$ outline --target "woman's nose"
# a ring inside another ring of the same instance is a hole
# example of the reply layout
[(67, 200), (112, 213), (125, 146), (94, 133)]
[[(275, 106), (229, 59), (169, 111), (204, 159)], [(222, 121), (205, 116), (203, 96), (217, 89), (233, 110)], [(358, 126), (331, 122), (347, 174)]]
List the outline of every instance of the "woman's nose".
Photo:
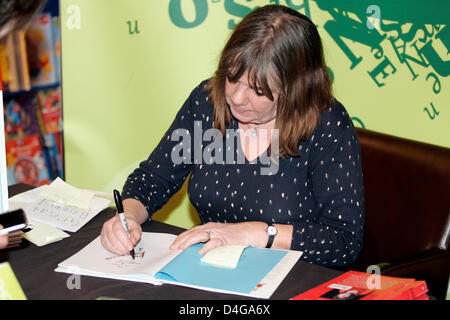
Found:
[(238, 82), (235, 86), (230, 97), (231, 100), (234, 105), (245, 105), (248, 103), (247, 96), (247, 88)]

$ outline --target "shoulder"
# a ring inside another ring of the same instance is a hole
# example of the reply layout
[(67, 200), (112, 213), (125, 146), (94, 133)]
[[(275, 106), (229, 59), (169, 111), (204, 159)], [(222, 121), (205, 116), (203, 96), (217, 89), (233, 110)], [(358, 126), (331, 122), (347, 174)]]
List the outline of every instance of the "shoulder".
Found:
[[(212, 126), (213, 120), (214, 109), (209, 100), (209, 92), (207, 89), (208, 80), (204, 80), (194, 87), (191, 91), (188, 97), (179, 111), (176, 118), (178, 122), (182, 122), (187, 126), (192, 126), (194, 122), (198, 122), (202, 123), (203, 128), (207, 128)], [(199, 123), (196, 125), (200, 125)]]
[(209, 80), (210, 79), (207, 79), (202, 81), (191, 91), (190, 98), (193, 103), (197, 105), (205, 104), (209, 104), (209, 95), (210, 93), (207, 87)]
[(333, 104), (327, 109), (323, 111), (321, 115), (319, 127), (325, 127), (329, 130), (342, 130), (346, 128), (352, 124), (352, 120), (344, 106), (336, 99), (334, 99)]
[(339, 101), (335, 99), (331, 107), (323, 111), (321, 115), (319, 124), (307, 142), (307, 146), (313, 154), (323, 156), (324, 153), (334, 152), (337, 148), (341, 150), (343, 145), (356, 146), (353, 141), (357, 142), (357, 135), (352, 120), (344, 106)]
[(192, 91), (188, 99), (190, 107), (194, 110), (198, 110), (199, 112), (208, 113), (212, 113), (213, 109), (212, 105), (210, 103), (209, 95), (210, 93), (207, 87), (209, 80), (207, 79), (208, 80), (204, 80), (197, 85)]
[(350, 116), (344, 106), (336, 99), (334, 99), (333, 104), (327, 109), (323, 111), (321, 115), (319, 124), (314, 133), (314, 136), (318, 137), (318, 135), (322, 137), (326, 135), (327, 137), (336, 136), (340, 136), (346, 133), (351, 133), (355, 132), (354, 126)]

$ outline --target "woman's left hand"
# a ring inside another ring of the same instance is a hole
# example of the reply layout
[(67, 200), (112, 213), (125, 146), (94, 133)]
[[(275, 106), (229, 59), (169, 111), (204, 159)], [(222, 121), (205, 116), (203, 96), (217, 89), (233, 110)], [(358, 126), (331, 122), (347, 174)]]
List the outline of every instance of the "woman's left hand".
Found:
[(209, 222), (205, 224), (193, 227), (179, 235), (169, 248), (173, 250), (183, 250), (197, 243), (204, 242), (204, 246), (199, 250), (199, 254), (203, 254), (217, 247), (225, 245), (240, 245), (256, 247), (265, 247), (267, 240), (267, 231), (266, 233), (267, 224), (263, 222), (256, 222), (228, 223), (217, 223)]

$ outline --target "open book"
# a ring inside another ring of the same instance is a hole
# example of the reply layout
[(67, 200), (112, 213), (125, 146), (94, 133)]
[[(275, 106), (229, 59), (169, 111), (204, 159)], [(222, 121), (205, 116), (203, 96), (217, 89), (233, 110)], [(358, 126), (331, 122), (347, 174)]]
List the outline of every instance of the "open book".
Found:
[(182, 251), (169, 249), (170, 244), (175, 240), (176, 235), (161, 233), (152, 233), (144, 232), (140, 241), (135, 248), (135, 259), (133, 260), (130, 255), (120, 255), (112, 254), (102, 247), (99, 237), (71, 257), (59, 264), (55, 271), (83, 275), (132, 281), (149, 283), (157, 285), (167, 283), (211, 291), (241, 295), (259, 298), (269, 298), (301, 256), (302, 252), (285, 250), (265, 249), (249, 247), (245, 248), (235, 269), (215, 267), (201, 261), (202, 256), (197, 252), (203, 244), (196, 244)]

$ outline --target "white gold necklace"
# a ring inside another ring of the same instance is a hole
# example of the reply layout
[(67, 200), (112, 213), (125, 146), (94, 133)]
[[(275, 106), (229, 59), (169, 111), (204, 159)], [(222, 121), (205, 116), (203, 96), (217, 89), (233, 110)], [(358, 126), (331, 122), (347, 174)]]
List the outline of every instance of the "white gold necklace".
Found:
[(253, 128), (252, 133), (252, 135), (255, 139), (257, 136), (258, 132), (257, 131), (258, 125), (257, 125)]

